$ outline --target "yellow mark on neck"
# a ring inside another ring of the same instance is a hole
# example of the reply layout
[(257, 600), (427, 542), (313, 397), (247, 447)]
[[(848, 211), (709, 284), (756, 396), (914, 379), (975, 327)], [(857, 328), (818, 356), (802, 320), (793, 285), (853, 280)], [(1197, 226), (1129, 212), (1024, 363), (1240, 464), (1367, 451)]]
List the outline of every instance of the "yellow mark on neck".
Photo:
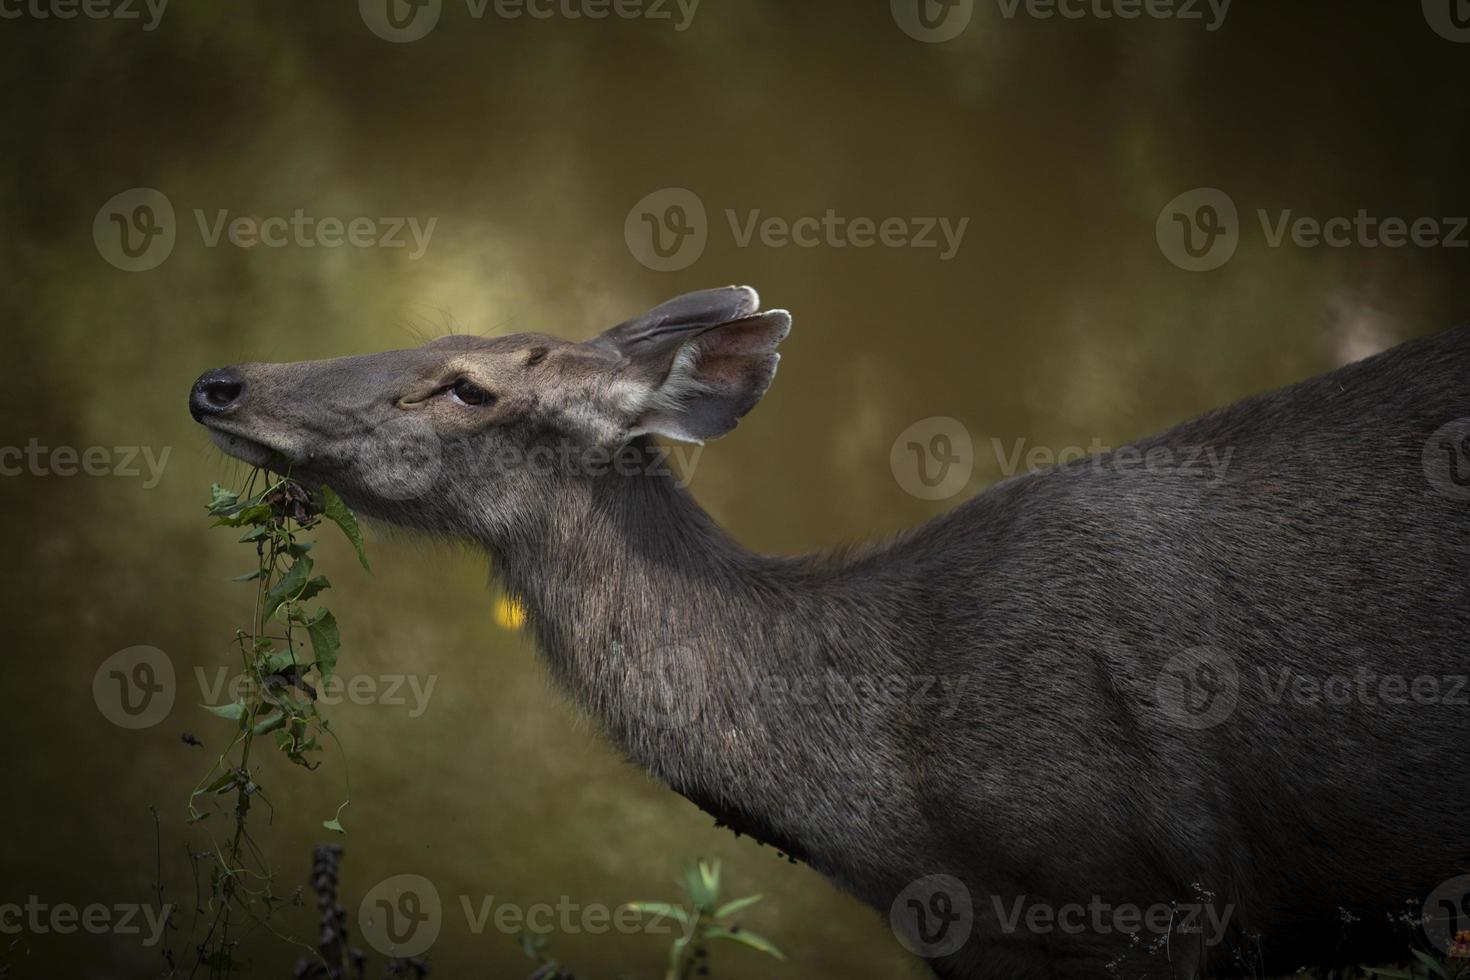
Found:
[(504, 629), (511, 630), (518, 630), (524, 625), (526, 618), (526, 611), (522, 602), (514, 597), (502, 596), (496, 599), (494, 606), (494, 617), (497, 625)]

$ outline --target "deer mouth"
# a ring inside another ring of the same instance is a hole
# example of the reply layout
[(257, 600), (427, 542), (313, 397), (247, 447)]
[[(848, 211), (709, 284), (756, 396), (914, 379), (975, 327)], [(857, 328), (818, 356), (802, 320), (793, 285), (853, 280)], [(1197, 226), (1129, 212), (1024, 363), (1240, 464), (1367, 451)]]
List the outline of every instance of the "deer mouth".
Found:
[(217, 447), (230, 456), (255, 466), (271, 468), (283, 468), (292, 462), (291, 454), (268, 445), (256, 439), (220, 428), (217, 423), (205, 424), (211, 439)]

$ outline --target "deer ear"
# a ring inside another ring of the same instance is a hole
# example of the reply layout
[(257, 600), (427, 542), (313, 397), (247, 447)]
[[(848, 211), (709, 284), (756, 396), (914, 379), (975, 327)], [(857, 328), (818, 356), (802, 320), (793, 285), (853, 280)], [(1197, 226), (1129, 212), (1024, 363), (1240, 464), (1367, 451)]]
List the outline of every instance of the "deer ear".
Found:
[(775, 348), (789, 332), (791, 320), (787, 311), (775, 310), (747, 316), (709, 329), (679, 345), (661, 382), (650, 389), (649, 397), (633, 423), (629, 436), (652, 433), (688, 442), (700, 442), (726, 435), (764, 394), (774, 378), (780, 357)]
[(774, 379), (779, 357), (775, 347), (789, 334), (791, 318), (785, 310), (758, 312), (759, 298), (750, 287), (730, 287), (684, 295), (603, 334), (592, 343), (615, 349), (624, 359), (621, 379), (632, 386), (625, 403), (628, 413), (627, 438), (650, 432), (691, 443), (724, 436), (755, 405)]

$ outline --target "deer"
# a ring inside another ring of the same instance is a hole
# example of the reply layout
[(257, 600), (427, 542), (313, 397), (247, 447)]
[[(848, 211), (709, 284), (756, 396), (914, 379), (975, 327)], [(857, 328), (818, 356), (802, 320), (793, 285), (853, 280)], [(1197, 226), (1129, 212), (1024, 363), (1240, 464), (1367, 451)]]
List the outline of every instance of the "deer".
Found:
[[(295, 363), (251, 363), (205, 372), (191, 388), (189, 411), (228, 456), (333, 490), (367, 519), (477, 544), (524, 610), (551, 677), (625, 755), (733, 830), (779, 849), (887, 917), (896, 937), (942, 978), (1261, 976), (1310, 964), (1406, 959), (1405, 922), (1441, 944), (1470, 924), (1469, 712), (1463, 703), (1470, 619), (1470, 327), (1428, 336), (1278, 390), (1258, 394), (1119, 449), (1006, 478), (893, 540), (810, 555), (763, 555), (741, 548), (699, 505), (668, 464), (667, 446), (727, 436), (770, 387), (792, 318), (743, 286), (684, 294), (581, 342), (538, 333), (444, 336), (412, 349)], [(1230, 466), (1210, 480), (1182, 467), (1123, 465), (1208, 450), (1228, 455)]]

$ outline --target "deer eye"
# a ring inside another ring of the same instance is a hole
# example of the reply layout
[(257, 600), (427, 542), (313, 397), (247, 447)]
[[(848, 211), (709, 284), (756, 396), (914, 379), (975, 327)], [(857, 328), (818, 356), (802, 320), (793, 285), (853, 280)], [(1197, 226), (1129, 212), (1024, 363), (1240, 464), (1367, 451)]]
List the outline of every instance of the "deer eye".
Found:
[(493, 394), (475, 384), (467, 379), (460, 379), (449, 386), (449, 391), (454, 399), (467, 406), (481, 406), (493, 400)]

